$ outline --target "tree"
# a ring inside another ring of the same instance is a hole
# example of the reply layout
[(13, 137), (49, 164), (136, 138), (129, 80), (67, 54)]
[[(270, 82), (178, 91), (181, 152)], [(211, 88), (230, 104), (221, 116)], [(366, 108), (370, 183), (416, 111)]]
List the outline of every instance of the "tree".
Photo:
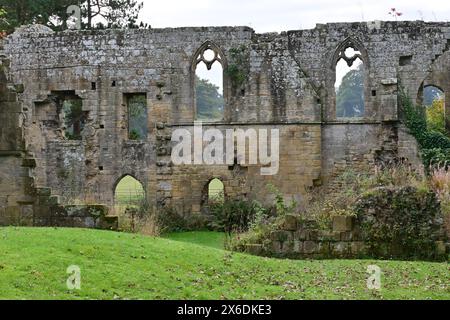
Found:
[(45, 25), (55, 30), (65, 29), (68, 17), (67, 10), (68, 6), (75, 4), (80, 6), (81, 10), (81, 17), (83, 21), (82, 26), (89, 29), (97, 27), (137, 27), (136, 22), (140, 11), (143, 7), (143, 3), (136, 0), (55, 0), (0, 0), (0, 7), (6, 11), (5, 18), (8, 24), (7, 31), (11, 32), (18, 26), (35, 23)]
[(208, 120), (219, 120), (223, 119), (224, 101), (223, 96), (219, 92), (219, 88), (205, 79), (202, 79), (196, 76), (196, 93), (197, 111), (197, 115), (199, 119)]
[(423, 104), (426, 106), (431, 106), (434, 102), (436, 100), (442, 99), (444, 96), (443, 92), (438, 88), (434, 86), (428, 86), (424, 88), (423, 93)]
[(45, 25), (55, 29), (63, 27), (62, 21), (66, 21), (67, 15), (66, 10), (68, 6), (72, 4), (74, 0), (0, 0), (0, 7), (4, 9), (6, 13), (4, 17), (6, 21), (6, 31), (11, 32), (17, 27), (22, 25), (35, 23)]
[(337, 117), (361, 117), (364, 113), (364, 72), (361, 64), (361, 66), (358, 69), (352, 70), (345, 75), (340, 86), (339, 87), (336, 96), (336, 113)]
[(0, 9), (0, 39), (4, 37), (5, 35), (6, 29), (8, 25), (7, 21), (5, 17), (6, 15), (6, 11), (4, 9)]
[(66, 133), (65, 131), (66, 137), (70, 140), (81, 140), (81, 134), (86, 120), (86, 116), (82, 109), (82, 99), (68, 99), (63, 102), (64, 121), (65, 119)]
[(444, 99), (440, 98), (442, 99), (435, 99), (430, 106), (426, 109), (427, 121), (427, 126), (429, 130), (440, 132), (446, 135), (448, 134), (445, 128), (445, 122), (444, 103)]
[(136, 0), (87, 0), (81, 4), (82, 14), (83, 18), (87, 19), (86, 27), (90, 29), (95, 27), (94, 20), (97, 19), (104, 20), (98, 23), (97, 26), (102, 26), (106, 24), (109, 27), (124, 27), (128, 26), (135, 27), (138, 16), (140, 11), (143, 7), (143, 2), (139, 2)]

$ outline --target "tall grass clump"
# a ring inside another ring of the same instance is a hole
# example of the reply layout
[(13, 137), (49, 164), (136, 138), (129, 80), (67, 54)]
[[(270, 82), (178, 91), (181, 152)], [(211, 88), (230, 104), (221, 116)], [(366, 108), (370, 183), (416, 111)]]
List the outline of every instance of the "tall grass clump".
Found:
[(345, 171), (334, 180), (333, 184), (322, 187), (315, 188), (308, 193), (308, 204), (303, 214), (304, 218), (315, 220), (322, 229), (329, 229), (334, 216), (355, 216), (353, 209), (355, 203), (362, 195), (374, 189), (381, 187), (395, 188), (409, 186), (413, 186), (420, 190), (428, 190), (428, 184), (425, 176), (413, 169), (413, 168), (402, 163), (394, 163), (387, 165), (378, 165), (367, 171), (356, 171), (350, 168)]

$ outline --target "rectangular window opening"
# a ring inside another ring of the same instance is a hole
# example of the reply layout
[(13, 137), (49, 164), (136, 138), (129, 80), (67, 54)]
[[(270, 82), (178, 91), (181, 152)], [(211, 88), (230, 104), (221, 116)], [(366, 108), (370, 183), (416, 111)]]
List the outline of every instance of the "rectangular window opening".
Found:
[(148, 118), (147, 97), (146, 93), (129, 93), (125, 95), (128, 118), (128, 140), (144, 140), (147, 138), (148, 130)]
[(412, 62), (412, 60), (413, 56), (411, 55), (407, 55), (409, 56), (401, 56), (399, 60), (400, 67), (401, 66), (406, 66), (411, 64)]

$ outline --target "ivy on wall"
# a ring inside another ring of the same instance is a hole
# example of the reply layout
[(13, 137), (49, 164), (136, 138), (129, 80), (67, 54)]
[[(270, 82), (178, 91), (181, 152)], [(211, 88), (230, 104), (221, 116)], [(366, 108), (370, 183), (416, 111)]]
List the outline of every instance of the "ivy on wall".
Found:
[(248, 51), (246, 46), (243, 45), (237, 48), (233, 48), (229, 50), (230, 63), (225, 71), (231, 81), (232, 85), (235, 89), (239, 88), (246, 82), (248, 78), (249, 68), (249, 56)]
[(428, 127), (425, 113), (422, 111), (423, 109), (413, 104), (410, 98), (402, 88), (400, 91), (400, 101), (404, 116), (404, 122), (410, 132), (416, 139), (421, 150), (421, 154), (424, 165), (428, 169), (433, 166), (440, 165), (444, 165), (446, 166), (450, 164), (450, 138), (441, 132), (432, 130)]

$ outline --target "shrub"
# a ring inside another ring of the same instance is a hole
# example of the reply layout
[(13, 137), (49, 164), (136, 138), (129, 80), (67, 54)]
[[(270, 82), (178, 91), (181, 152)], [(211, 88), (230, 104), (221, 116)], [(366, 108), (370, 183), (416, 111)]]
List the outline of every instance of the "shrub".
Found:
[(447, 236), (450, 237), (450, 171), (446, 167), (442, 166), (438, 166), (432, 170), (430, 181), (431, 188), (435, 191), (440, 201), (441, 207), (442, 212), (444, 216), (444, 222), (446, 230)]
[(244, 249), (246, 244), (264, 243), (270, 241), (269, 236), (272, 231), (277, 229), (287, 215), (294, 214), (297, 208), (297, 204), (294, 200), (287, 204), (281, 192), (277, 188), (270, 184), (268, 186), (269, 191), (274, 195), (274, 204), (270, 207), (265, 207), (255, 201), (251, 202), (251, 209), (245, 224), (240, 227), (242, 228), (230, 228), (229, 237), (226, 244), (226, 249), (241, 251)]
[(382, 186), (392, 187), (407, 186), (414, 186), (421, 190), (427, 190), (428, 188), (425, 178), (410, 167), (400, 163), (393, 163), (383, 166), (375, 166), (372, 172), (368, 171), (363, 171), (357, 172), (352, 169), (348, 169), (336, 178), (332, 185), (319, 188), (314, 188), (309, 194), (309, 203), (303, 215), (316, 221), (321, 229), (327, 229), (331, 228), (331, 224), (334, 216), (354, 216), (355, 214), (353, 207), (357, 200), (365, 193), (375, 188)]
[(443, 223), (440, 205), (435, 193), (408, 186), (399, 188), (381, 187), (365, 194), (356, 203), (355, 208), (363, 237), (368, 245), (368, 255), (383, 258), (397, 258), (436, 259), (436, 242), (442, 235), (442, 229)]
[(263, 221), (268, 215), (269, 210), (263, 207), (262, 205), (255, 201), (237, 200), (230, 200), (222, 202), (216, 202), (211, 205), (210, 209), (213, 219), (209, 224), (209, 227), (214, 230), (223, 231), (230, 235), (233, 233), (242, 233), (248, 231), (250, 227), (257, 221)]
[(134, 129), (130, 131), (129, 136), (129, 140), (140, 140), (141, 138), (140, 134), (137, 132), (138, 131)]
[(170, 206), (163, 209), (157, 210), (156, 216), (156, 220), (159, 227), (161, 233), (180, 232), (200, 230), (203, 230), (207, 228), (207, 218), (200, 214), (185, 214), (181, 212), (175, 208)]
[(243, 45), (237, 48), (231, 48), (229, 52), (230, 58), (230, 63), (225, 71), (231, 80), (233, 88), (235, 89), (239, 88), (247, 81), (249, 69), (249, 54), (246, 46)]
[(297, 208), (298, 204), (295, 200), (293, 200), (288, 204), (286, 204), (283, 194), (274, 186), (270, 183), (268, 186), (269, 191), (275, 196), (275, 204), (276, 215), (279, 216), (284, 216), (288, 214), (293, 214)]

